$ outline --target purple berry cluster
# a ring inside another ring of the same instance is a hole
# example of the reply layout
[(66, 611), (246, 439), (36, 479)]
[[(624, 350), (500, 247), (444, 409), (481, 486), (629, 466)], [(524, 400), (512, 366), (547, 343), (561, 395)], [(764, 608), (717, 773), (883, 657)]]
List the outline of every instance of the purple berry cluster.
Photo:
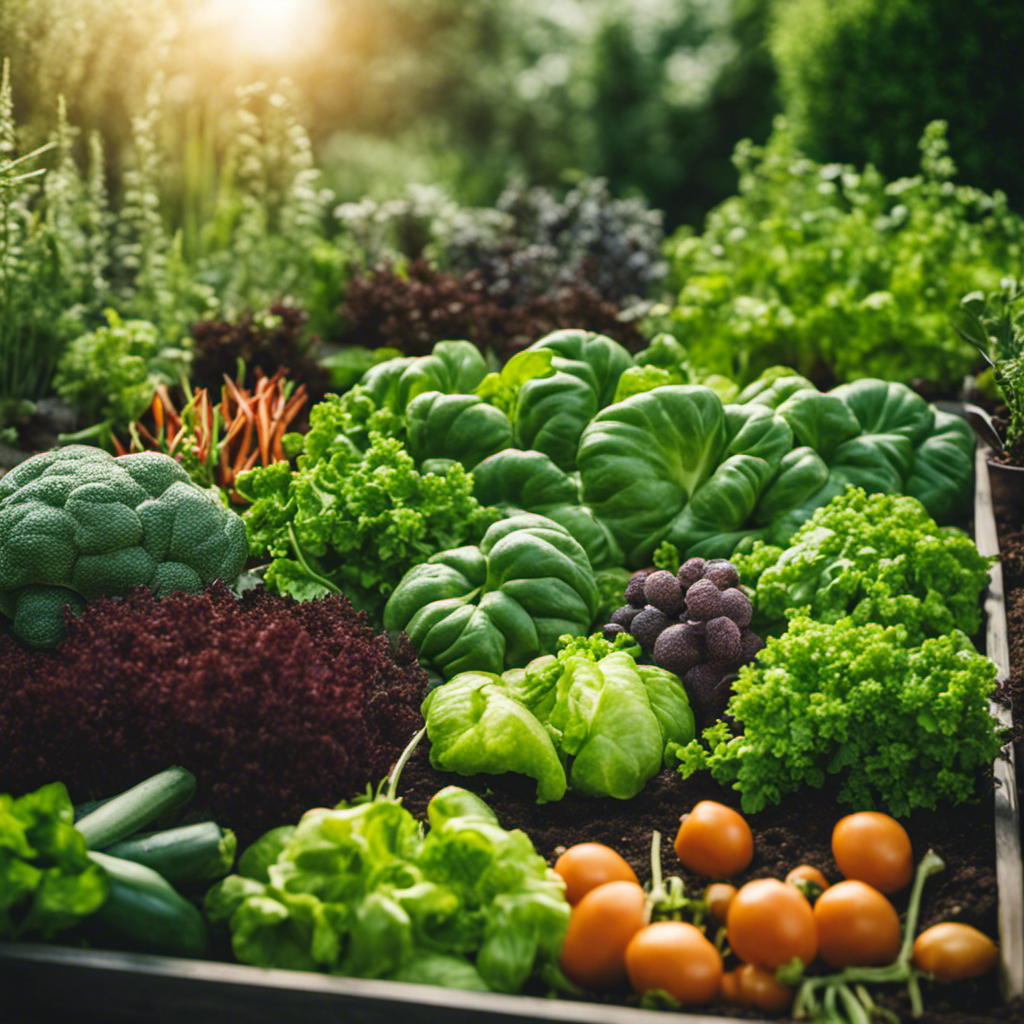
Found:
[(728, 686), (722, 688), (740, 666), (752, 660), (765, 644), (750, 628), (752, 606), (749, 598), (739, 587), (739, 577), (734, 565), (723, 559), (690, 558), (674, 574), (665, 570), (645, 569), (632, 574), (625, 591), (626, 604), (613, 612), (602, 633), (611, 640), (619, 632), (628, 632), (657, 665), (681, 676), (697, 712), (703, 712), (702, 717), (717, 717), (728, 695)]

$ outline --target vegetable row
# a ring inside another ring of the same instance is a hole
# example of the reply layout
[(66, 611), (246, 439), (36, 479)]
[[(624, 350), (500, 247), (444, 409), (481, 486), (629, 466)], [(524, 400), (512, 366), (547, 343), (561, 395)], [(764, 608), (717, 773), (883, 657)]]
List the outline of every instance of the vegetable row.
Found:
[[(521, 830), (506, 831), (481, 797), (453, 785), (436, 792), (427, 808), (426, 828), (402, 807), (397, 792), (401, 772), (419, 734), (379, 789), (367, 799), (309, 810), (297, 824), (272, 828), (235, 859), (234, 836), (209, 822), (141, 834), (137, 830), (187, 805), (196, 782), (183, 768), (170, 768), (76, 818), (66, 791), (58, 782), (18, 798), (0, 797), (4, 885), (0, 938), (60, 938), (186, 956), (205, 956), (212, 936), (225, 936), (236, 959), (247, 964), (440, 985), (474, 991), (624, 994), (630, 987), (643, 1005), (680, 1008), (721, 1003), (796, 1014), (832, 1011), (829, 1021), (864, 1021), (876, 1006), (866, 986), (903, 985), (915, 1014), (922, 1012), (922, 985), (976, 978), (994, 969), (999, 951), (987, 936), (965, 924), (945, 921), (916, 934), (924, 881), (945, 865), (929, 850), (914, 871), (912, 842), (898, 822), (883, 813), (859, 812), (840, 818), (832, 833), (833, 859), (844, 879), (831, 885), (816, 865), (796, 865), (785, 878), (757, 877), (733, 886), (755, 858), (757, 841), (745, 819), (730, 806), (704, 799), (681, 816), (673, 848), (687, 876), (663, 877), (660, 833), (652, 834), (650, 883), (642, 887), (633, 868), (611, 848), (591, 841), (571, 845), (549, 867)], [(905, 892), (911, 884), (903, 924), (889, 896)]]

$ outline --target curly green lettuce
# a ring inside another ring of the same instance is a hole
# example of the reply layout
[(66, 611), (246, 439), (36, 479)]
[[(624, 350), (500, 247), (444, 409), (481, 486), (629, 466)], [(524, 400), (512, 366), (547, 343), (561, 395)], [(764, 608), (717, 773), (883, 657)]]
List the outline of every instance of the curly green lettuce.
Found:
[(879, 807), (900, 818), (919, 808), (935, 809), (940, 803), (960, 803), (974, 796), (979, 775), (999, 753), (1002, 740), (987, 700), (995, 685), (996, 667), (991, 660), (977, 653), (966, 636), (958, 631), (911, 646), (903, 625), (859, 624), (849, 617), (830, 624), (801, 616), (793, 619), (783, 637), (771, 639), (755, 661), (741, 669), (727, 711), (732, 723), (722, 720), (704, 731), (702, 739), (676, 749), (683, 777), (708, 769), (715, 780), (740, 792), (744, 811), (754, 813), (807, 786), (821, 787), (830, 775), (840, 778), (839, 800), (858, 809)]
[(867, 495), (862, 488), (852, 487), (818, 510), (795, 534), (789, 547), (783, 549), (756, 542), (749, 553), (733, 557), (744, 584), (756, 584), (754, 602), (757, 618), (766, 632), (781, 633), (788, 615), (802, 609), (815, 619), (832, 623), (849, 614), (856, 623), (876, 622), (885, 625), (902, 624), (915, 644), (930, 636), (941, 636), (957, 628), (972, 636), (982, 623), (979, 595), (987, 584), (990, 560), (981, 555), (968, 535), (956, 527), (939, 527), (917, 499), (893, 494)]
[(450, 464), (443, 473), (420, 473), (400, 439), (370, 432), (365, 452), (342, 431), (328, 442), (330, 415), (315, 420), (294, 471), (284, 461), (251, 470), (239, 478), (238, 489), (252, 504), (245, 515), (251, 553), (272, 556), (264, 578), (270, 589), (305, 600), (341, 593), (378, 623), (386, 601), (407, 570), (435, 554), (480, 539), (488, 526), (502, 517), (501, 511), (483, 508), (473, 496), (471, 476), (457, 463)]

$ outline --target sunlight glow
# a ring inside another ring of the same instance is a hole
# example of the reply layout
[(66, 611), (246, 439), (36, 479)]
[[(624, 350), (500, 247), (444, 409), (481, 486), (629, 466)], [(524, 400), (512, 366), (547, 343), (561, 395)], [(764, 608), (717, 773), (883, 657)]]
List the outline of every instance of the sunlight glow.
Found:
[(315, 43), (323, 31), (327, 21), (326, 0), (206, 0), (195, 12), (205, 30), (215, 33), (224, 40), (224, 46), (240, 56), (271, 59), (281, 59), (299, 56), (305, 48)]

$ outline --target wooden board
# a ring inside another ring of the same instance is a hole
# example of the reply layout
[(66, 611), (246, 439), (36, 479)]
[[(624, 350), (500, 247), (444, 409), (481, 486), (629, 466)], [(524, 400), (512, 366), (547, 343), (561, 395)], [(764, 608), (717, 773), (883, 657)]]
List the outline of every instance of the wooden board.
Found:
[[(1006, 743), (1001, 757), (994, 762), (996, 867), (999, 898), (1000, 965), (1003, 994), (1007, 1000), (1024, 994), (1024, 876), (1022, 866), (1019, 811), (1013, 743)], [(996, 663), (999, 681), (1005, 681), (1010, 675), (1009, 648), (1002, 566), (997, 560), (990, 569), (990, 581), (985, 599), (987, 655)], [(999, 547), (988, 470), (989, 449), (980, 445), (976, 452), (975, 481), (975, 540), (981, 555), (999, 556)], [(993, 702), (991, 710), (1005, 728), (1012, 728), (1011, 710)]]

